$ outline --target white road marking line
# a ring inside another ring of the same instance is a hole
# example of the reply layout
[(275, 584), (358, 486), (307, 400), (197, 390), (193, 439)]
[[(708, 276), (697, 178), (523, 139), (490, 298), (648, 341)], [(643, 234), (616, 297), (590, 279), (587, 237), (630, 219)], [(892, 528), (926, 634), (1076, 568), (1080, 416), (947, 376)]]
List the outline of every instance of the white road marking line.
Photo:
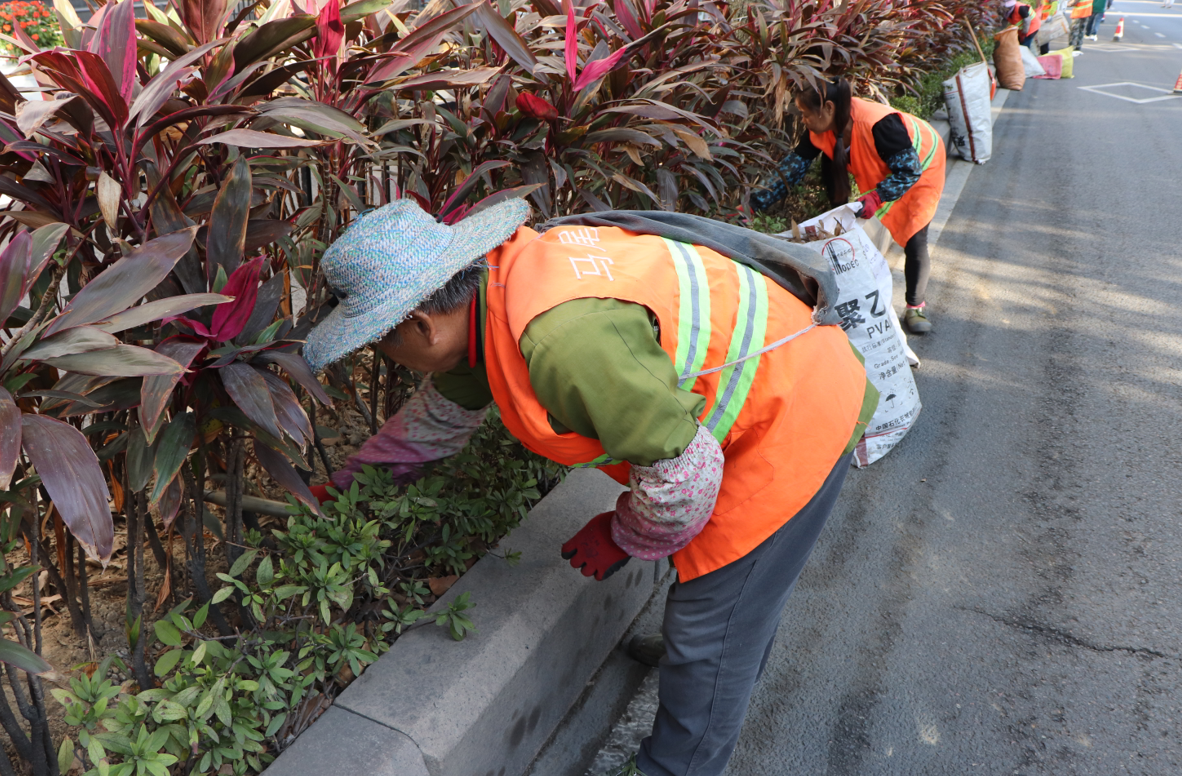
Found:
[(1155, 35), (1160, 38), (1164, 38), (1167, 37), (1163, 34), (1159, 32), (1156, 32)]
[[(1177, 99), (1182, 95), (1176, 95), (1169, 89), (1132, 82), (1121, 82), (1100, 85), (1077, 87), (1081, 90), (1087, 91), (1137, 104), (1144, 104), (1168, 100)], [(1110, 93), (1102, 90), (1117, 87), (1135, 87), (1163, 93), (1163, 96), (1140, 99)]]

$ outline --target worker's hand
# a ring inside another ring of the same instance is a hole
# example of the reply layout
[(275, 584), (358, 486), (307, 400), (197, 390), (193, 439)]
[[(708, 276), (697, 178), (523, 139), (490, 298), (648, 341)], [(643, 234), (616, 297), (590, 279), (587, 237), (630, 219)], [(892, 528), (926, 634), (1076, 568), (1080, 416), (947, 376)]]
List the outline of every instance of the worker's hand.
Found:
[(569, 560), (572, 567), (580, 570), (584, 576), (594, 576), (596, 580), (602, 581), (624, 566), (630, 558), (613, 540), (611, 534), (611, 520), (614, 512), (607, 512), (598, 515), (591, 520), (573, 537), (562, 546), (561, 551), (562, 557)]
[(876, 190), (872, 190), (860, 197), (856, 200), (862, 204), (862, 208), (858, 215), (859, 218), (867, 219), (873, 217), (878, 210), (883, 205), (883, 201)]

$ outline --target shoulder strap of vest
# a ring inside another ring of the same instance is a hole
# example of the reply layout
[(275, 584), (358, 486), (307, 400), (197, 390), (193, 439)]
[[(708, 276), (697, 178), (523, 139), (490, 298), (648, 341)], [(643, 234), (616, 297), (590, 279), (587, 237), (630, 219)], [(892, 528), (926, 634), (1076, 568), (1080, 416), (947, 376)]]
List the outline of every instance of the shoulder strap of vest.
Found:
[(835, 273), (819, 254), (810, 248), (731, 224), (699, 216), (661, 211), (604, 211), (595, 213), (579, 214), (553, 219), (542, 226), (538, 231), (545, 231), (558, 226), (616, 226), (637, 234), (654, 235), (682, 243), (703, 246), (764, 275), (814, 309), (814, 320), (823, 325), (840, 325), (841, 317), (832, 309), (838, 293)]
[[(921, 171), (926, 171), (930, 166), (938, 150), (938, 144), (934, 128), (926, 122), (921, 121), (910, 114), (900, 113), (905, 123), (911, 128), (912, 142), (913, 147), (920, 159)], [(897, 199), (886, 203), (877, 211), (876, 215), (881, 218), (891, 211), (900, 200)], [(927, 154), (922, 153), (925, 139), (927, 146)]]

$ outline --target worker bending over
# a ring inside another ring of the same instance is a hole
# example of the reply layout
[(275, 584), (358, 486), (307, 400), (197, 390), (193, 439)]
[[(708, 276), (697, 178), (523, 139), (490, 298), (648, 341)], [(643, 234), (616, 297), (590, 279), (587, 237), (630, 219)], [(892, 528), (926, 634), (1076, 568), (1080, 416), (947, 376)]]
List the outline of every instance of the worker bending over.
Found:
[[(817, 310), (751, 267), (706, 247), (613, 226), (562, 223), (541, 234), (523, 225), (530, 210), (520, 199), (506, 202), (447, 227), (407, 199), (363, 215), (327, 251), (320, 266), (342, 302), (309, 335), (304, 355), (316, 370), (370, 343), (396, 362), (429, 375), (411, 398), (331, 481), (343, 490), (363, 464), (390, 466), (404, 479), (413, 479), (422, 463), (459, 452), (495, 401), (507, 429), (530, 450), (565, 465), (598, 467), (627, 487), (612, 511), (596, 515), (560, 549), (571, 565), (601, 581), (634, 557), (650, 561), (672, 557), (679, 576), (668, 595), (663, 630), (665, 656), (660, 665), (660, 707), (651, 735), (624, 773), (669, 776), (721, 774), (734, 748), (755, 682), (771, 647), (782, 609), (839, 493), (852, 451), (879, 399), (846, 337), (820, 299)], [(754, 241), (807, 251), (730, 225), (674, 214), (661, 214)], [(828, 266), (818, 254), (806, 286), (835, 289)]]

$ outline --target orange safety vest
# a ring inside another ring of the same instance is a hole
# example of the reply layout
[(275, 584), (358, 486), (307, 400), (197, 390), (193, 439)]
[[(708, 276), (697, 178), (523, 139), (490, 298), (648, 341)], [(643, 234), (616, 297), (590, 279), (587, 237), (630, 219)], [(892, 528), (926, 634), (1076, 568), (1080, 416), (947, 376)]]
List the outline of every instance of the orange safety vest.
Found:
[[(571, 433), (557, 434), (532, 388), (519, 342), (531, 319), (565, 302), (581, 298), (613, 298), (642, 305), (658, 318), (660, 344), (682, 376), (681, 387), (706, 397), (706, 408), (698, 420), (718, 439), (725, 455), (724, 474), (714, 513), (699, 535), (672, 557), (683, 582), (708, 573), (748, 554), (796, 514), (820, 488), (851, 437), (863, 401), (866, 376), (843, 331), (835, 326), (813, 326), (809, 307), (766, 277), (709, 249), (610, 227), (557, 227), (541, 235), (524, 226), (489, 256), (485, 360), (491, 390), (507, 429), (530, 450), (567, 466), (598, 466), (623, 485), (629, 482), (629, 464), (611, 460), (598, 440)], [(795, 333), (797, 337), (772, 349), (766, 348)]]
[[(849, 167), (861, 191), (868, 193), (892, 173), (878, 154), (872, 132), (874, 124), (891, 114), (897, 113), (901, 116), (921, 162), (922, 173), (920, 179), (898, 200), (887, 202), (877, 211), (877, 215), (897, 243), (904, 247), (911, 237), (930, 223), (935, 214), (945, 181), (945, 150), (942, 138), (927, 122), (876, 102), (853, 98), (851, 104), (852, 137), (849, 150)], [(821, 134), (809, 133), (812, 144), (832, 159), (836, 139), (833, 131)]]
[[(1006, 21), (1011, 24), (1019, 25), (1020, 37), (1025, 38), (1036, 33), (1041, 27), (1043, 17), (1031, 4), (1018, 2), (1014, 7), (1010, 15)], [(1024, 5), (1031, 8), (1030, 15), (1024, 20), (1020, 14), (1020, 8)]]
[(1091, 0), (1079, 0), (1072, 10), (1071, 17), (1073, 20), (1080, 19), (1086, 19), (1092, 15), (1092, 4)]

